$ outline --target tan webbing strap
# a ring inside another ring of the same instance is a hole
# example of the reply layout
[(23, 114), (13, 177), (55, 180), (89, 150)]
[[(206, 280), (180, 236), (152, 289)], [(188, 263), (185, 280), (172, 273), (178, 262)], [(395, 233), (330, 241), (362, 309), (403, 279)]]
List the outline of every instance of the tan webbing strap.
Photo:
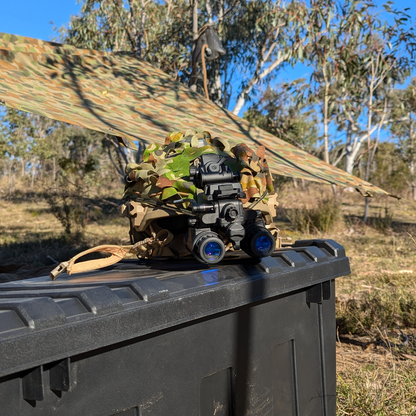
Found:
[[(152, 231), (153, 236), (145, 239), (132, 245), (125, 246), (109, 245), (100, 245), (84, 251), (71, 258), (69, 261), (60, 263), (50, 274), (50, 278), (54, 280), (62, 273), (66, 272), (69, 275), (76, 273), (80, 273), (107, 267), (116, 263), (123, 259), (129, 253), (141, 254), (141, 257), (146, 257), (151, 255), (156, 256), (163, 255), (163, 248), (167, 246), (173, 239), (173, 235), (169, 230), (162, 229), (156, 233)], [(86, 255), (95, 252), (104, 252), (112, 254), (108, 257), (90, 260), (75, 263), (77, 260)]]
[[(112, 265), (123, 259), (131, 250), (132, 246), (102, 245), (81, 252), (66, 262), (60, 263), (50, 274), (50, 279), (55, 280), (59, 274), (66, 272), (69, 276), (73, 273), (79, 273), (98, 269)], [(85, 255), (95, 252), (106, 252), (111, 254), (111, 256), (103, 258), (84, 261), (77, 263), (74, 262)]]

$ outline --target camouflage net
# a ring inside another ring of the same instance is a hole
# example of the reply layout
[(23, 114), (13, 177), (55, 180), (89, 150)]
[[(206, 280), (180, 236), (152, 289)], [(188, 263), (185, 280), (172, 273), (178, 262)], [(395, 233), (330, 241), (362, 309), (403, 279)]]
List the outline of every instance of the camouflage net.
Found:
[[(152, 198), (156, 197), (160, 200), (165, 202), (173, 198), (181, 197), (198, 201), (198, 195), (202, 195), (202, 190), (198, 190), (193, 183), (189, 181), (189, 168), (192, 162), (203, 154), (216, 153), (226, 157), (228, 166), (234, 171), (240, 171), (242, 175), (241, 183), (247, 197), (241, 202), (245, 203), (254, 198), (259, 198), (266, 190), (270, 194), (274, 193), (272, 180), (265, 156), (265, 149), (263, 145), (255, 152), (244, 144), (237, 145), (231, 149), (227, 140), (212, 137), (209, 132), (187, 131), (172, 133), (166, 137), (164, 145), (152, 144), (146, 148), (143, 158), (144, 163), (139, 164), (131, 163), (126, 166), (127, 185), (123, 197), (134, 195)], [(207, 144), (200, 147), (200, 141)]]
[(135, 148), (134, 141), (145, 140), (150, 137), (161, 138), (170, 130), (192, 129), (196, 126), (201, 126), (221, 137), (228, 139), (233, 144), (244, 143), (250, 146), (265, 146), (268, 163), (274, 174), (323, 183), (355, 188), (364, 195), (370, 196), (375, 193), (389, 194), (385, 191), (326, 163), (294, 146), (264, 131), (211, 102), (178, 82), (173, 81), (163, 71), (140, 59), (136, 54), (78, 49), (72, 46), (43, 41), (0, 32), (0, 102), (19, 110), (26, 111), (117, 136), (121, 142)]

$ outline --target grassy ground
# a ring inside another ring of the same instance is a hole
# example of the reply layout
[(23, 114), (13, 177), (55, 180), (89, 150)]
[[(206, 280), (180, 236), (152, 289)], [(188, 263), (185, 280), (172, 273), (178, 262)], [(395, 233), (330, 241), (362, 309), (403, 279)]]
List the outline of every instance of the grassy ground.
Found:
[(60, 222), (54, 217), (45, 201), (36, 197), (11, 201), (0, 199), (0, 264), (23, 263), (37, 266), (51, 264), (51, 258), (58, 262), (66, 260), (85, 248), (101, 244), (128, 244), (128, 221), (124, 218), (120, 218), (115, 207), (103, 218), (89, 221), (86, 226), (84, 239), (64, 237)]
[[(339, 197), (339, 214), (327, 232), (320, 232), (311, 227), (308, 232), (297, 230), (287, 218), (295, 210), (310, 209), (319, 205), (322, 200), (332, 195), (331, 188), (312, 186), (305, 189), (286, 188), (279, 197), (281, 205), (276, 222), (283, 235), (294, 240), (315, 237), (331, 238), (344, 245), (351, 262), (352, 275), (337, 279), (336, 304), (338, 334), (337, 351), (338, 399), (338, 415), (384, 415), (416, 415), (416, 203), (408, 201), (398, 202), (390, 198), (377, 197), (371, 202), (369, 225), (364, 225), (360, 218), (363, 212), (364, 198), (353, 193), (344, 192)], [(25, 263), (34, 266), (51, 265), (56, 261), (66, 260), (84, 248), (104, 243), (123, 244), (128, 243), (128, 225), (126, 219), (118, 217), (116, 209), (109, 209), (107, 213), (89, 221), (86, 227), (84, 239), (70, 239), (63, 237), (61, 225), (50, 212), (46, 203), (35, 195), (22, 196), (13, 200), (0, 199), (0, 265)]]
[[(331, 230), (325, 233), (312, 231), (312, 236), (332, 238), (344, 246), (351, 263), (351, 275), (337, 279), (336, 305), (338, 340), (337, 345), (337, 415), (364, 415), (373, 416), (416, 415), (416, 203), (409, 201), (399, 201), (385, 197), (376, 197), (370, 204), (370, 217), (367, 226), (362, 222), (361, 217), (364, 211), (364, 200), (361, 196), (345, 192), (339, 196), (340, 209), (342, 213)], [(284, 217), (294, 209), (312, 209), (323, 199), (331, 196), (332, 189), (312, 187), (305, 191), (288, 188), (281, 195), (281, 208), (277, 223), (283, 234), (294, 239), (309, 237), (295, 229)]]

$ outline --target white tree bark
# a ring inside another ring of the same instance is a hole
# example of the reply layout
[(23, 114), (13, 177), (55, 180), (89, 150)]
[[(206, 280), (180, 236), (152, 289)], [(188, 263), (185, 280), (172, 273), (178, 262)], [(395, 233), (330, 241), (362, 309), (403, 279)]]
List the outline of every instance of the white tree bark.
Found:
[[(368, 139), (368, 133), (362, 135), (353, 137), (353, 133), (347, 135), (346, 152), (346, 169), (345, 169), (347, 173), (352, 174), (355, 162), (357, 158), (360, 149), (363, 143)], [(374, 133), (379, 126), (375, 126), (370, 130), (370, 134)]]
[(268, 75), (275, 69), (281, 65), (286, 59), (284, 55), (279, 55), (277, 59), (268, 67), (261, 72), (260, 71), (265, 64), (276, 44), (273, 44), (267, 53), (265, 58), (260, 61), (257, 66), (258, 69), (255, 74), (248, 83), (241, 93), (238, 98), (235, 106), (231, 113), (238, 116), (245, 103), (246, 99), (246, 95), (248, 95), (256, 84)]
[[(260, 58), (257, 62), (255, 71), (253, 76), (238, 97), (235, 105), (232, 111), (233, 115), (239, 115), (239, 114), (245, 103), (246, 97), (251, 91), (255, 85), (267, 76), (286, 61), (305, 39), (300, 40), (292, 50), (285, 53), (278, 52), (276, 58), (271, 62), (272, 55), (278, 47), (277, 39), (281, 29), (284, 25), (280, 21), (276, 26), (269, 31), (269, 34), (264, 41), (263, 45), (259, 48), (259, 56)], [(281, 6), (281, 1), (277, 1), (275, 6), (278, 10)], [(272, 37), (269, 44), (267, 42), (269, 39), (269, 35)], [(269, 66), (265, 67), (268, 62), (271, 64)]]

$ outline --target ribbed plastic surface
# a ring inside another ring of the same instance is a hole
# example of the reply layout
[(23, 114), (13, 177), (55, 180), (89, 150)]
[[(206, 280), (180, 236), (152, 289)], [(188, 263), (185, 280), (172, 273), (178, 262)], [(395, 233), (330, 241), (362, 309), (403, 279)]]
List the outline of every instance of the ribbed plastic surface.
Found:
[(63, 277), (52, 283), (47, 277), (0, 284), (0, 414), (9, 416), (36, 415), (142, 416), (147, 415), (174, 416), (203, 415), (335, 415), (335, 328), (333, 279), (349, 273), (349, 264), (343, 248), (332, 240), (297, 241), (294, 246), (260, 261), (241, 257), (230, 258), (217, 268), (204, 268), (193, 262), (124, 262), (109, 270)]

